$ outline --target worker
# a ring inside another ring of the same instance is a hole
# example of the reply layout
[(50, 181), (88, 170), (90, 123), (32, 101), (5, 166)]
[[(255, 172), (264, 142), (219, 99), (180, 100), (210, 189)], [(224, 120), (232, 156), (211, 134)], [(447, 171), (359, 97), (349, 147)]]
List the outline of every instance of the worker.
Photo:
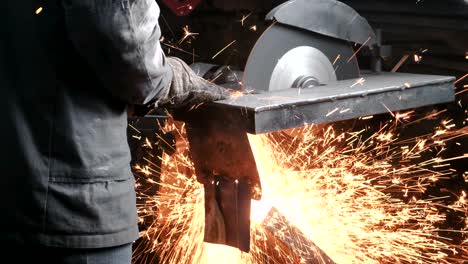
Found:
[(0, 158), (1, 186), (0, 196), (1, 212), (0, 216), (2, 263), (73, 263), (127, 264), (131, 262), (132, 244), (138, 237), (135, 184), (130, 165), (130, 153), (127, 141), (127, 106), (134, 104), (149, 104), (176, 109), (200, 103), (226, 98), (230, 92), (197, 76), (181, 59), (165, 56), (160, 44), (159, 8), (154, 0), (60, 0), (50, 1), (28, 0), (7, 0), (2, 2), (0, 54), (0, 91), (3, 99), (0, 108), (2, 117)]

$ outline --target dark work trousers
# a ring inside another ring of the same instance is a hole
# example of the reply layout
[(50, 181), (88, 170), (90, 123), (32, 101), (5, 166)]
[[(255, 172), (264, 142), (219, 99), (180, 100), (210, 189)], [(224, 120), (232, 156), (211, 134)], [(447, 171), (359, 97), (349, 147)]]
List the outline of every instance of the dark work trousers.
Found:
[(57, 264), (130, 264), (132, 257), (132, 244), (127, 244), (119, 246), (104, 248), (82, 249), (59, 248), (55, 247), (33, 247), (6, 245), (0, 249), (0, 252), (4, 251), (2, 254), (2, 264), (30, 264), (34, 263)]

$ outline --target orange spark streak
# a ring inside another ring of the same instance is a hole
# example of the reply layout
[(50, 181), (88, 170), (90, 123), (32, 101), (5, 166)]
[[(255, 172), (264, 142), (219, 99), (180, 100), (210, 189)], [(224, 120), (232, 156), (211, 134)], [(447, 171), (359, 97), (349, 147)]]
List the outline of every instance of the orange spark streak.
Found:
[(362, 120), (366, 120), (371, 119), (375, 116), (368, 116), (360, 118)]
[(141, 134), (141, 132), (131, 124), (128, 124), (128, 126), (138, 133)]
[(234, 40), (231, 42), (223, 48), (212, 57), (212, 59), (213, 59), (223, 52), (225, 50), (236, 42), (236, 40)]
[(247, 18), (253, 13), (251, 11), (249, 14), (245, 15), (241, 16), (243, 17), (238, 21), (241, 22), (241, 25), (244, 26), (244, 23)]
[(181, 52), (191, 55), (195, 57), (199, 57), (199, 56), (192, 52), (187, 51), (183, 49), (173, 45), (165, 43), (162, 43), (163, 45), (168, 47), (171, 48), (172, 48)]
[(331, 65), (335, 65), (337, 61), (341, 58), (341, 54), (338, 54), (333, 62), (334, 63)]
[(327, 117), (331, 115), (339, 110), (339, 108), (336, 108), (334, 109), (325, 115), (327, 116)]
[(411, 55), (407, 54), (405, 55), (404, 55), (396, 65), (392, 68), (391, 72), (395, 72), (398, 71), (398, 70), (404, 63), (409, 57)]
[(371, 38), (371, 36), (369, 36), (367, 40), (353, 53), (347, 61), (348, 64), (360, 51), (367, 43)]
[(381, 103), (386, 109), (387, 110), (390, 115), (391, 113), (391, 115), (394, 119), (396, 117), (394, 113), (383, 103)]
[(185, 39), (186, 40), (188, 37), (192, 37), (198, 35), (200, 34), (198, 33), (196, 33), (190, 32), (188, 25), (187, 25), (183, 27), (184, 35), (184, 36), (179, 40), (178, 45), (181, 45)]
[(453, 83), (456, 84), (461, 81), (467, 77), (468, 77), (468, 73), (466, 74), (458, 79), (459, 80), (457, 80)]
[(363, 85), (365, 81), (365, 79), (363, 78), (359, 78), (354, 84), (349, 87), (352, 88), (358, 84)]
[[(460, 191), (455, 194), (456, 198), (453, 202), (445, 203), (448, 195), (423, 197), (424, 192), (439, 180), (452, 177), (455, 172), (448, 163), (468, 157), (468, 153), (457, 157), (440, 156), (440, 148), (435, 141), (443, 143), (468, 135), (468, 127), (457, 129), (447, 129), (453, 122), (448, 118), (442, 119), (439, 112), (431, 114), (429, 120), (437, 116), (441, 119), (440, 125), (431, 133), (408, 139), (399, 139), (398, 129), (407, 126), (410, 122), (398, 127), (394, 119), (414, 118), (415, 113), (410, 112), (392, 113), (393, 117), (371, 130), (367, 128), (341, 132), (330, 125), (304, 127), (265, 135), (248, 135), (262, 183), (262, 200), (252, 204), (251, 250), (247, 255), (233, 248), (203, 243), (204, 208), (203, 187), (197, 182), (193, 166), (186, 149), (181, 149), (173, 156), (163, 155), (161, 181), (156, 181), (162, 191), (156, 196), (141, 194), (139, 198), (139, 217), (154, 215), (157, 219), (141, 235), (149, 243), (136, 251), (135, 256), (140, 259), (145, 252), (157, 251), (161, 263), (245, 263), (249, 264), (280, 263), (302, 263), (283, 250), (274, 238), (281, 238), (282, 232), (273, 235), (265, 233), (265, 227), (260, 223), (264, 217), (258, 215), (263, 207), (266, 211), (273, 206), (304, 234), (337, 263), (363, 264), (397, 263), (408, 264), (413, 263), (450, 264), (468, 262), (468, 239), (454, 245), (443, 232), (467, 234), (468, 230), (466, 226), (459, 230), (448, 230), (437, 228), (445, 220), (444, 207), (467, 214), (468, 210), (466, 192)], [(179, 142), (187, 145), (183, 129), (167, 123), (163, 131), (176, 131)], [(153, 171), (150, 166), (139, 167), (146, 174)], [(137, 186), (142, 189), (145, 181), (151, 183), (150, 177), (139, 182)], [(278, 255), (287, 260), (277, 261), (271, 252)], [(468, 182), (468, 172), (464, 172), (463, 179)], [(372, 117), (362, 117), (361, 122)], [(148, 165), (156, 165), (147, 159)]]

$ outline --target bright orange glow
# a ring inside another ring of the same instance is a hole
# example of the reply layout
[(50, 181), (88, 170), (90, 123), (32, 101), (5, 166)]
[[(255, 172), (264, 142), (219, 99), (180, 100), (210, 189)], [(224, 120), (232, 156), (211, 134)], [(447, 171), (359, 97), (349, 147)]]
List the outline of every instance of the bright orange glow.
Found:
[[(204, 209), (203, 186), (197, 182), (192, 163), (188, 157), (183, 127), (168, 123), (164, 130), (169, 131), (176, 129), (179, 142), (184, 146), (173, 156), (162, 157), (163, 171), (159, 184), (161, 189), (158, 195), (148, 196), (144, 192), (140, 194), (139, 205), (140, 217), (151, 215), (157, 217), (142, 234), (148, 241), (146, 246), (136, 249), (135, 256), (142, 258), (146, 252), (156, 251), (161, 256), (160, 263), (301, 263), (301, 256), (292, 255), (281, 242), (283, 232), (270, 233), (266, 231), (265, 215), (272, 206), (285, 216), (289, 222), (337, 263), (463, 263), (468, 261), (467, 219), (468, 205), (465, 191), (455, 194), (459, 198), (449, 203), (444, 202), (445, 196), (425, 196), (426, 191), (437, 182), (455, 175), (450, 162), (468, 157), (464, 155), (455, 157), (442, 157), (444, 145), (468, 135), (468, 127), (454, 128), (450, 119), (441, 119), (432, 133), (408, 139), (400, 139), (400, 128), (410, 125), (409, 118), (418, 116), (413, 112), (393, 113), (392, 118), (380, 124), (364, 118), (359, 122), (372, 122), (378, 129), (340, 130), (337, 125), (312, 126), (265, 135), (249, 135), (249, 139), (257, 164), (262, 183), (262, 200), (252, 204), (251, 252), (246, 254), (229, 247), (203, 243)], [(445, 220), (444, 208), (463, 213), (464, 227), (458, 230), (442, 230), (437, 226)], [(456, 244), (443, 236), (456, 233), (463, 237), (463, 241)], [(416, 120), (432, 120), (444, 110)], [(468, 171), (463, 176), (468, 181)]]

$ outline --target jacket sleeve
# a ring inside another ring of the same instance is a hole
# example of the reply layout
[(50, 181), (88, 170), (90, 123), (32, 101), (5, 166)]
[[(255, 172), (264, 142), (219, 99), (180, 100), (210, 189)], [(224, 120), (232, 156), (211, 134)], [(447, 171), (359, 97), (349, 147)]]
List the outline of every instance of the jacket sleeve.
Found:
[(154, 99), (158, 100), (168, 96), (169, 88), (173, 75), (172, 70), (166, 62), (165, 56), (160, 44), (161, 33), (158, 22), (160, 10), (155, 0), (62, 0), (65, 13), (66, 24), (69, 37), (78, 51), (113, 95), (128, 103), (135, 104), (145, 104)]

